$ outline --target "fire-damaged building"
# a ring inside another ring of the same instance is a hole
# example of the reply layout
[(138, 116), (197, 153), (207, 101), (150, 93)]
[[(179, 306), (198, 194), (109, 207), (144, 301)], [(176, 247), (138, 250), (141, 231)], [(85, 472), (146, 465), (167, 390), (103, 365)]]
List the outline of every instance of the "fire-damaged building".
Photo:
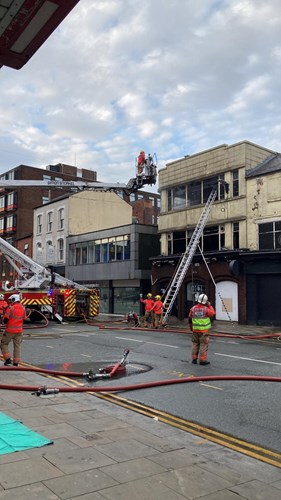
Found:
[[(168, 163), (165, 168), (159, 171), (159, 189), (161, 196), (161, 209), (159, 219), (159, 231), (161, 238), (161, 255), (151, 258), (153, 293), (160, 293), (164, 297), (168, 290), (178, 264), (188, 244), (203, 211), (213, 186), (217, 185), (217, 195), (203, 230), (197, 250), (187, 271), (172, 308), (171, 314), (183, 320), (187, 315), (196, 298), (196, 294), (202, 292), (206, 293), (215, 307), (217, 320), (227, 320), (244, 324), (281, 325), (281, 313), (279, 295), (273, 291), (279, 289), (281, 281), (281, 154), (248, 141), (243, 141), (230, 145), (223, 145)], [(228, 194), (223, 187), (224, 182), (229, 187)]]

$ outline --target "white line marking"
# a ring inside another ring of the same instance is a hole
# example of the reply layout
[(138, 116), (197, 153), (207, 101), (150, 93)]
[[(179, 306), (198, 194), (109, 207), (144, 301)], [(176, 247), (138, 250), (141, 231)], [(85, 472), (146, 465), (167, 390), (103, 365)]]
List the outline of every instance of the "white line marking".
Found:
[(91, 355), (79, 354), (84, 357), (91, 358), (92, 356)]
[(54, 347), (52, 346), (46, 345), (45, 347), (52, 349), (54, 349)]
[(115, 337), (115, 338), (123, 340), (130, 340), (128, 341), (143, 343), (155, 345), (169, 347), (177, 349), (180, 347), (176, 346), (175, 346), (163, 344), (151, 342), (143, 340), (139, 340), (128, 338), (119, 337)]
[(57, 330), (59, 332), (73, 332), (73, 330), (69, 330), (68, 328), (52, 328), (52, 330)]
[(268, 361), (263, 360), (259, 360), (250, 358), (236, 356), (224, 354), (218, 353), (213, 353), (216, 355), (228, 357), (238, 359), (250, 361), (261, 363), (277, 365), (280, 365), (281, 367), (281, 363)]
[(239, 346), (239, 343), (234, 341), (229, 341), (219, 340), (215, 340), (215, 342), (220, 343), (234, 344), (238, 344)]
[(210, 388), (211, 388), (219, 390), (225, 390), (222, 388), (218, 387), (203, 383), (201, 383), (199, 384)]

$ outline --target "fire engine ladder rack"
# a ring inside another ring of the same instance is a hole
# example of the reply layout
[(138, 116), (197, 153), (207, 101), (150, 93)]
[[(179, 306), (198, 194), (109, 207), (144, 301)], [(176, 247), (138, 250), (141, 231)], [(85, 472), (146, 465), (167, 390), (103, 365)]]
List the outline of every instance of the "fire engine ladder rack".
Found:
[[(206, 224), (213, 204), (216, 198), (218, 190), (218, 186), (214, 186), (211, 191), (203, 211), (196, 226), (186, 249), (180, 260), (167, 292), (164, 302), (164, 311), (163, 320), (166, 321), (168, 316), (170, 313), (175, 300), (183, 281), (190, 266)], [(228, 191), (228, 184), (223, 181), (221, 181), (224, 185), (226, 193)]]

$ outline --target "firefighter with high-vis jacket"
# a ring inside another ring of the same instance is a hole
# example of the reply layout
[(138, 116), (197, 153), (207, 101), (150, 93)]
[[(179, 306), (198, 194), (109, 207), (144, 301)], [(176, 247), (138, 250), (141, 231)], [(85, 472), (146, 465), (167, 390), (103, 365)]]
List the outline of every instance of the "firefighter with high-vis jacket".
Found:
[(160, 326), (162, 327), (163, 325), (163, 312), (164, 306), (160, 295), (156, 295), (155, 297), (155, 301), (153, 306), (154, 318), (154, 325), (156, 329)]
[(8, 299), (9, 305), (4, 314), (5, 331), (2, 335), (1, 342), (1, 349), (4, 360), (4, 365), (8, 366), (12, 364), (11, 357), (9, 350), (9, 344), (12, 340), (13, 344), (13, 365), (17, 367), (20, 361), (21, 352), (21, 348), (23, 329), (23, 323), (27, 318), (25, 309), (20, 302), (20, 294), (12, 294)]
[(208, 346), (209, 342), (209, 331), (211, 327), (214, 316), (215, 311), (208, 301), (207, 295), (202, 293), (197, 298), (197, 304), (193, 306), (190, 310), (188, 319), (189, 319), (190, 328), (192, 332), (192, 363), (197, 365), (197, 360), (199, 356), (199, 365), (209, 365), (210, 363), (207, 359)]
[(8, 304), (5, 299), (3, 294), (0, 294), (0, 323), (3, 323), (3, 318), (6, 310), (8, 306)]
[(147, 327), (148, 327), (148, 325), (149, 321), (153, 327), (154, 323), (154, 318), (153, 309), (154, 301), (152, 298), (152, 294), (150, 293), (148, 293), (146, 299), (143, 299), (143, 295), (141, 293), (140, 296), (140, 302), (144, 304), (145, 306), (144, 326)]

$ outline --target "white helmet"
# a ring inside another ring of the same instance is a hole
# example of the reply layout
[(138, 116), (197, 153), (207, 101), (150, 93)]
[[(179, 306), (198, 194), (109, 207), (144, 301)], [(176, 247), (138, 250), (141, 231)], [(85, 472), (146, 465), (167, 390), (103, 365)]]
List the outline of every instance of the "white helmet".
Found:
[(202, 294), (199, 295), (197, 299), (197, 302), (204, 305), (208, 302), (208, 298), (207, 295), (202, 293)]
[(2, 294), (0, 294), (0, 300), (4, 300), (4, 295)]
[(8, 300), (13, 303), (18, 302), (20, 302), (21, 299), (19, 294), (14, 294), (10, 296)]

